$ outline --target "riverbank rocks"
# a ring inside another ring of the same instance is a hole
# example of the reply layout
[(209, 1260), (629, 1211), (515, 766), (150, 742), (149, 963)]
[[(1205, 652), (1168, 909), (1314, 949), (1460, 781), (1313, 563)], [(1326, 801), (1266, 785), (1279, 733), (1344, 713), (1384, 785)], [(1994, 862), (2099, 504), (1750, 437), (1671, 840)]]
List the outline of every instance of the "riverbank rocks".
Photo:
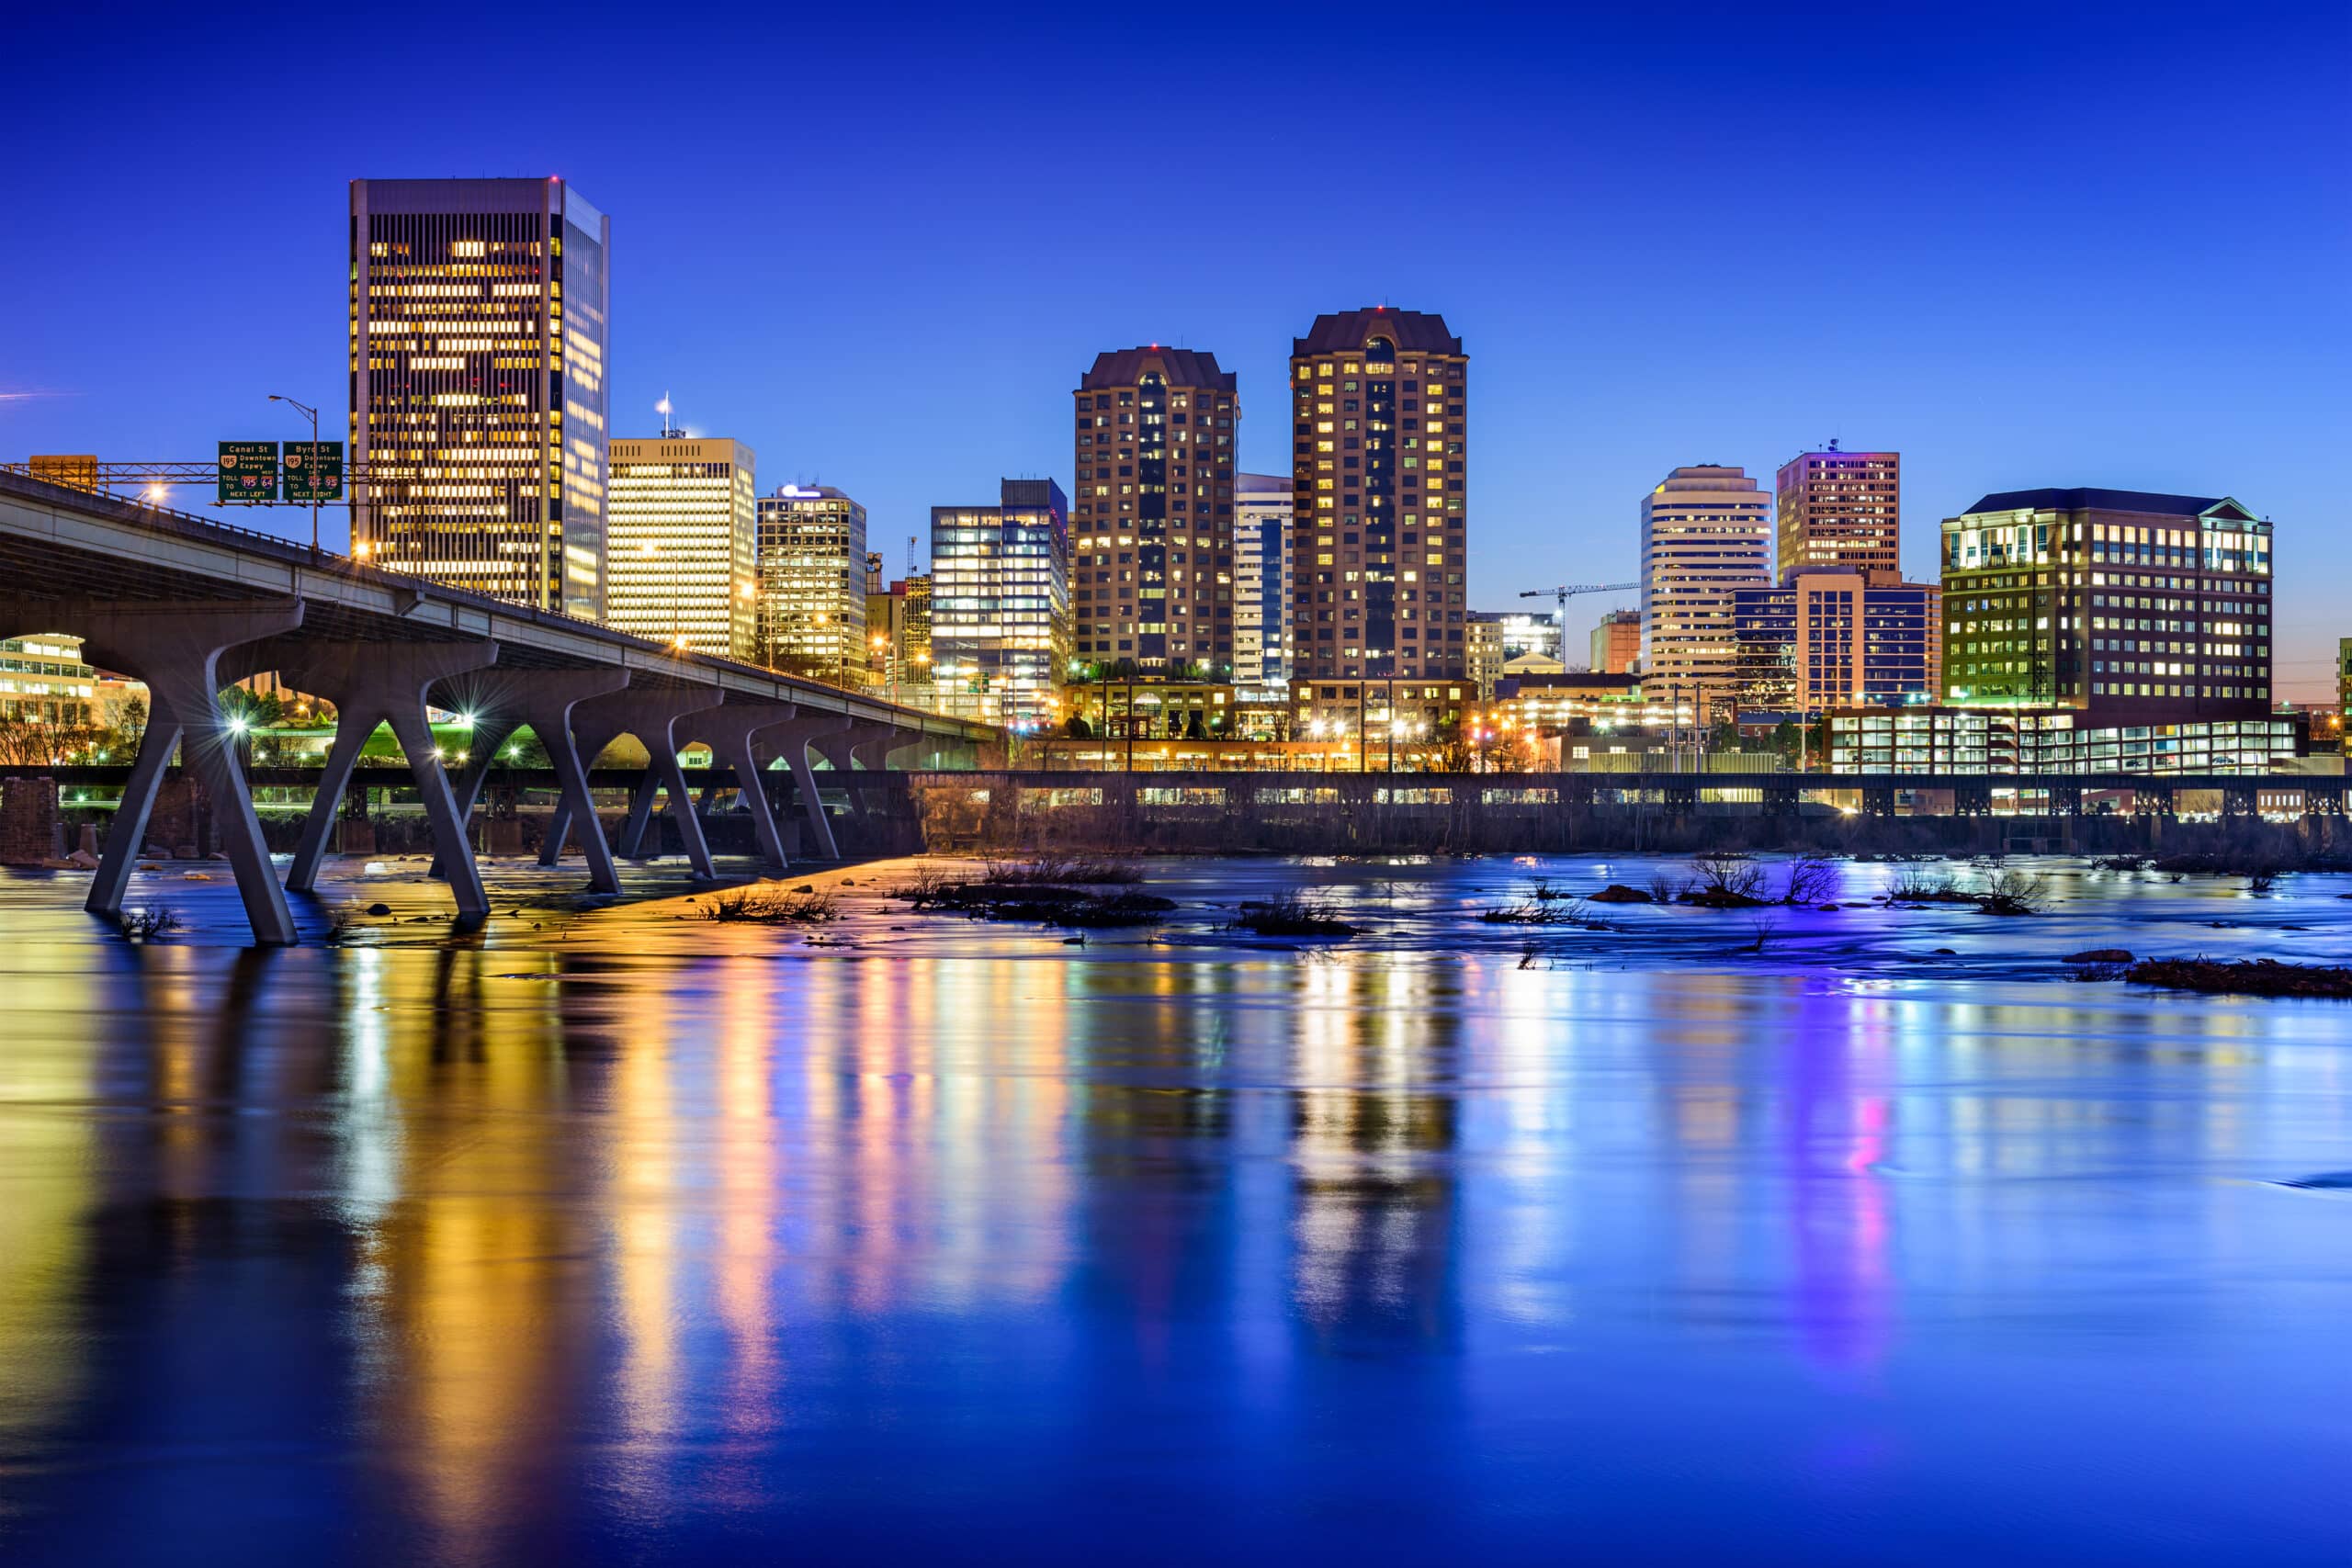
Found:
[(2128, 964), (2133, 961), (2133, 953), (2128, 950), (2114, 947), (2087, 950), (2068, 955), (2062, 961), (2070, 964)]
[(1645, 891), (1619, 884), (1611, 884), (1589, 897), (1589, 901), (1606, 904), (1650, 904), (1656, 901), (1651, 894)]

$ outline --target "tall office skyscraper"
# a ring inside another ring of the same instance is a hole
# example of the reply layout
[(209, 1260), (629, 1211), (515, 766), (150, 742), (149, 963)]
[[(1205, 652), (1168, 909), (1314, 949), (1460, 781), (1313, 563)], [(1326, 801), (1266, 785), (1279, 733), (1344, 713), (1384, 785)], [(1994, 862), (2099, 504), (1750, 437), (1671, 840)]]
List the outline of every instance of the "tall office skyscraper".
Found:
[(354, 489), (354, 551), (381, 567), (591, 620), (605, 615), (609, 220), (559, 179), (354, 180), (350, 187), (350, 437), (353, 460), (368, 477)]
[(1899, 582), (1900, 457), (1894, 452), (1843, 452), (1832, 442), (1827, 451), (1801, 453), (1778, 470), (1778, 574), (1783, 581), (1795, 571), (1846, 567), (1860, 571), (1873, 583)]
[(755, 617), (754, 453), (732, 439), (676, 436), (612, 441), (605, 623), (618, 629), (697, 652), (741, 659), (752, 657)]
[(1641, 509), (1643, 686), (1645, 694), (1668, 694), (1675, 687), (1698, 690), (1701, 713), (1735, 702), (1739, 676), (1734, 595), (1738, 588), (1767, 585), (1771, 556), (1772, 500), (1737, 466), (1702, 465), (1676, 468), (1643, 500)]
[(1291, 672), (1294, 491), (1290, 478), (1243, 473), (1235, 476), (1234, 682), (1242, 687), (1263, 689), (1284, 686)]
[(1213, 353), (1152, 346), (1101, 354), (1075, 390), (1077, 481), (1070, 523), (1079, 557), (1072, 583), (1076, 652), (1085, 661), (1107, 665), (1129, 659), (1148, 680), (1190, 667), (1223, 676), (1233, 663), (1234, 468), (1238, 413), (1235, 375), (1220, 369)]
[(2272, 525), (2232, 499), (2081, 488), (1992, 493), (1941, 526), (1945, 701), (1965, 706), (2070, 707), (2128, 726), (2187, 719), (2256, 719), (2271, 714)]
[(1052, 479), (1002, 480), (996, 506), (944, 506), (932, 509), (931, 648), (936, 705), (944, 712), (993, 723), (1049, 723), (1058, 715), (1058, 686), (1071, 655), (1070, 535), (1067, 498)]
[(758, 660), (778, 669), (845, 682), (852, 671), (865, 669), (870, 660), (865, 639), (866, 514), (864, 506), (834, 487), (787, 485), (757, 502), (759, 603)]
[(1464, 629), (1466, 355), (1441, 316), (1380, 307), (1320, 316), (1293, 348), (1295, 680), (1315, 682), (1419, 677), (1460, 682), (1466, 676)]

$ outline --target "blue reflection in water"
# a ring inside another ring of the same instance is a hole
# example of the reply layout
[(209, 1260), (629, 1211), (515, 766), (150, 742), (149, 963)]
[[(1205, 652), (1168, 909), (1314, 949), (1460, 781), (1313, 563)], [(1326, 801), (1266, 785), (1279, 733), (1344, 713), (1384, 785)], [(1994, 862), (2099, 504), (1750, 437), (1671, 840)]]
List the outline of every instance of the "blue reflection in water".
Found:
[[(2352, 1201), (2283, 1180), (2352, 1165), (2352, 1009), (2173, 998), (2028, 977), (2019, 957), (2099, 927), (2200, 926), (2233, 894), (2077, 886), (2063, 932), (1817, 922), (1751, 963), (1679, 910), (1612, 934), (1546, 933), (1544, 964), (1464, 919), (1502, 878), (1492, 864), (1309, 868), (1391, 933), (1336, 953), (1238, 947), (1207, 928), (1074, 950), (1034, 930), (908, 924), (876, 900), (814, 946), (793, 933), (678, 921), (676, 904), (509, 923), (482, 938), (270, 953), (96, 941), (59, 890), (6, 886), (8, 1041), (0, 1056), (0, 1558), (11, 1562), (774, 1559), (786, 1551), (1080, 1560), (1462, 1555), (1500, 1560), (2342, 1562), (2352, 1543), (2334, 1493), (2352, 1457)], [(1280, 872), (1190, 862), (1158, 874), (1185, 899), (1232, 902)], [(1903, 950), (1975, 938), (1956, 976), (1904, 967)], [(2312, 893), (2233, 919), (2323, 919)]]

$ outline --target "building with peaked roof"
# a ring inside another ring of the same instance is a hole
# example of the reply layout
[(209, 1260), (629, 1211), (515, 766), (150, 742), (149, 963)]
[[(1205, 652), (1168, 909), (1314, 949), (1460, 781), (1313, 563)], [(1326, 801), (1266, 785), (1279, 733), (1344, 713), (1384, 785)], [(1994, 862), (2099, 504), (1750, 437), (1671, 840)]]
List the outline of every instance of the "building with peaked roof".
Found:
[(1944, 700), (1955, 705), (2076, 709), (2123, 724), (2267, 717), (2271, 709), (2272, 525), (2233, 499), (2085, 487), (2038, 489), (1991, 493), (1941, 527)]
[(1321, 315), (1294, 344), (1291, 363), (1294, 438), (1294, 680), (1303, 716), (1317, 705), (1350, 712), (1367, 697), (1365, 684), (1434, 726), (1450, 722), (1463, 705), (1468, 671), (1465, 617), (1467, 355), (1441, 315), (1376, 307)]
[(1100, 354), (1076, 389), (1075, 476), (1071, 501), (1073, 650), (1080, 662), (1099, 667), (1127, 666), (1146, 681), (1197, 674), (1230, 681), (1234, 658), (1235, 462), (1239, 412), (1235, 375), (1219, 367), (1213, 353), (1153, 345)]

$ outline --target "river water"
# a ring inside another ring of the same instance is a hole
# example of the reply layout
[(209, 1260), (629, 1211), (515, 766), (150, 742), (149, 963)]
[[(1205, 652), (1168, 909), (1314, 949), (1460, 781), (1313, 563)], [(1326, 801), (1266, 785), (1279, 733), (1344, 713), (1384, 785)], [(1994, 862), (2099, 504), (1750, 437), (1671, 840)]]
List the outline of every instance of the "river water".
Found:
[[(2049, 912), (2006, 920), (1959, 908), (1744, 914), (1590, 906), (1611, 929), (1491, 927), (1479, 909), (1652, 876), (1648, 862), (1477, 861), (1154, 863), (1148, 886), (1183, 906), (1163, 933), (1061, 933), (904, 912), (905, 863), (821, 875), (844, 918), (816, 931), (702, 920), (673, 868), (633, 872), (642, 901), (603, 908), (569, 892), (579, 874), (492, 867), (498, 917), (456, 940), (417, 862), (346, 867), (303, 919), (381, 900), (340, 945), (248, 951), (224, 866), (142, 873), (131, 902), (169, 905), (185, 929), (143, 946), (94, 930), (66, 876), (0, 883), (0, 1563), (972, 1560), (2328, 1563), (2352, 1557), (2352, 1004), (2188, 997), (2071, 979), (2060, 956), (2084, 947), (2352, 963), (2352, 877), (2290, 877), (2270, 893), (2047, 862)], [(1345, 943), (1279, 943), (1218, 931), (1233, 903), (1305, 884), (1371, 929)], [(1917, 867), (1844, 866), (1842, 902)]]

